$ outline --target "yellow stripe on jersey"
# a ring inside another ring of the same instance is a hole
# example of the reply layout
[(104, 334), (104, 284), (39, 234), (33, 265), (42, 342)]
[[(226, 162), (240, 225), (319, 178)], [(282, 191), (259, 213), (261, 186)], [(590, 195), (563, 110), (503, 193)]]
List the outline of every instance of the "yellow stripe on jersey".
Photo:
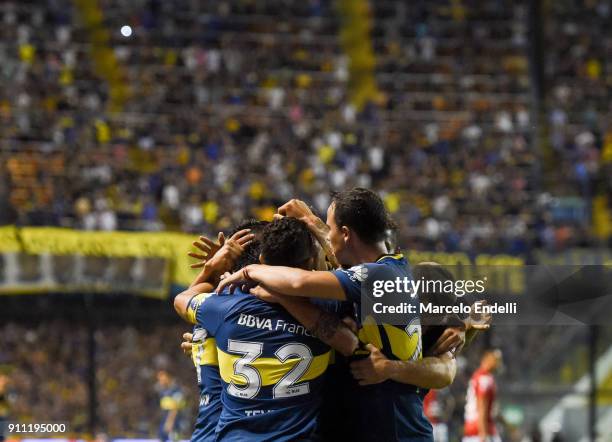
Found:
[(187, 309), (187, 318), (190, 323), (196, 324), (196, 317), (198, 310), (203, 302), (209, 297), (215, 295), (212, 293), (201, 293), (194, 296), (189, 302)]
[(406, 330), (387, 324), (382, 324), (391, 347), (392, 354), (402, 361), (422, 359), (421, 358), (420, 331), (411, 335), (407, 334)]
[[(359, 339), (362, 343), (374, 345), (377, 349), (390, 351), (396, 357), (400, 360), (416, 360), (422, 358), (420, 328), (410, 334), (404, 329), (388, 324), (378, 325), (375, 321), (372, 316), (367, 316), (363, 322), (362, 327), (359, 331), (358, 335)], [(384, 331), (391, 349), (383, 349), (383, 339), (380, 331)]]
[[(378, 325), (372, 316), (367, 316), (363, 322), (358, 336), (361, 342), (365, 343), (369, 343), (384, 351), (381, 333), (381, 329), (384, 331), (391, 348), (385, 350), (389, 350), (393, 355), (400, 360), (414, 360), (422, 358), (420, 326), (414, 332), (388, 324)], [(398, 254), (391, 254), (380, 257), (377, 262), (387, 258), (398, 260), (404, 259), (404, 255), (400, 253)]]
[[(277, 384), (288, 372), (292, 370), (301, 359), (297, 358), (287, 359), (284, 363), (276, 358), (260, 357), (247, 365), (256, 369), (261, 377), (263, 387)], [(225, 352), (217, 348), (221, 378), (227, 383), (233, 383), (236, 385), (247, 385), (246, 379), (242, 376), (234, 373), (234, 365), (242, 356), (236, 355)], [(331, 351), (326, 352), (326, 353), (313, 357), (308, 369), (304, 374), (297, 382), (305, 381), (314, 379), (320, 376), (326, 371), (329, 362)]]
[(180, 403), (173, 398), (168, 396), (169, 397), (163, 397), (160, 402), (160, 408), (163, 410), (178, 410), (180, 407)]
[(192, 352), (191, 354), (193, 363), (196, 367), (202, 365), (209, 365), (218, 366), (218, 358), (216, 344), (216, 340), (213, 338), (206, 338), (202, 344), (202, 342), (192, 343)]
[(377, 349), (382, 349), (383, 345), (379, 327), (376, 322), (372, 316), (367, 316), (363, 322), (362, 327), (359, 331), (358, 336), (360, 341), (367, 344), (373, 344)]

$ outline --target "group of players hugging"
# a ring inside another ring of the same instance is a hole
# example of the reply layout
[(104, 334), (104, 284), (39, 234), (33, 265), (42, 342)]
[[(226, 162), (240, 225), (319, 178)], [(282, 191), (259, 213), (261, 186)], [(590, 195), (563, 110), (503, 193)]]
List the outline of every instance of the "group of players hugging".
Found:
[[(433, 441), (433, 429), (423, 411), (423, 399), (429, 389), (439, 389), (452, 384), (456, 370), (455, 357), (479, 330), (488, 328), (489, 318), (450, 316), (427, 322), (418, 314), (406, 314), (402, 324), (381, 323), (360, 314), (364, 280), (373, 273), (394, 279), (400, 277), (447, 280), (453, 276), (436, 263), (420, 263), (412, 268), (393, 242), (395, 227), (381, 198), (369, 189), (355, 188), (333, 194), (325, 222), (316, 216), (304, 202), (294, 199), (281, 206), (272, 222), (246, 220), (225, 237), (221, 232), (216, 241), (202, 236), (193, 244), (203, 252), (189, 254), (200, 261), (192, 266), (202, 269), (189, 288), (175, 297), (174, 306), (180, 317), (194, 325), (193, 332), (185, 335), (184, 349), (190, 354), (196, 369), (201, 398), (192, 441)], [(423, 294), (418, 297), (407, 297), (407, 302), (422, 303), (427, 295), (434, 302), (453, 304), (454, 294)]]

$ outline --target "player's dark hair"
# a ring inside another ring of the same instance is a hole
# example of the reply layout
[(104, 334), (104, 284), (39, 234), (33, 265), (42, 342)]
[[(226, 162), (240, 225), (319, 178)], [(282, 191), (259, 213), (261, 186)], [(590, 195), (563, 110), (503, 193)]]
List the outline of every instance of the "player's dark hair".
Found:
[(377, 194), (370, 190), (363, 188), (351, 188), (353, 189), (337, 192), (332, 192), (331, 196), (334, 207), (334, 220), (339, 227), (346, 226), (355, 232), (361, 240), (368, 244), (373, 244), (386, 239), (388, 230), (395, 230), (395, 224), (391, 218), (381, 198)]
[[(413, 277), (416, 281), (423, 280), (421, 284), (425, 284), (429, 281), (438, 281), (443, 284), (449, 281), (454, 283), (455, 279), (451, 272), (443, 266), (432, 262), (418, 263), (413, 269)], [(454, 292), (450, 292), (443, 290), (421, 290), (418, 294), (420, 304), (430, 304), (438, 306), (452, 306), (456, 304), (457, 298)], [(433, 325), (439, 332), (448, 326), (458, 326), (462, 325), (461, 318), (455, 314), (445, 314), (425, 313), (421, 315), (421, 323), (426, 326)], [(433, 287), (440, 287), (438, 284)]]
[[(441, 265), (434, 263), (419, 263), (413, 267), (413, 277), (415, 280), (432, 281), (439, 281), (443, 283), (450, 281), (455, 281), (455, 279), (451, 272)], [(448, 306), (456, 304), (456, 297), (454, 293), (450, 293), (443, 291), (421, 291), (419, 294), (419, 299), (421, 303), (432, 303), (436, 305)]]
[(304, 222), (295, 218), (285, 217), (273, 221), (264, 228), (263, 235), (261, 253), (266, 264), (273, 265), (279, 265), (304, 268), (310, 258), (314, 257), (316, 253), (316, 248), (313, 236)]
[(264, 221), (258, 220), (254, 218), (246, 218), (238, 224), (231, 230), (229, 232), (226, 236), (228, 238), (235, 234), (237, 232), (241, 230), (248, 229), (254, 230), (263, 229), (270, 221)]
[(235, 272), (248, 265), (259, 263), (259, 257), (261, 253), (262, 245), (262, 234), (265, 227), (270, 223), (267, 221), (260, 221), (252, 218), (250, 219), (246, 219), (242, 221), (231, 230), (225, 237), (228, 238), (238, 231), (245, 229), (251, 229), (251, 231), (255, 236), (251, 242), (244, 248), (244, 252), (242, 254), (237, 260), (232, 270), (230, 271)]

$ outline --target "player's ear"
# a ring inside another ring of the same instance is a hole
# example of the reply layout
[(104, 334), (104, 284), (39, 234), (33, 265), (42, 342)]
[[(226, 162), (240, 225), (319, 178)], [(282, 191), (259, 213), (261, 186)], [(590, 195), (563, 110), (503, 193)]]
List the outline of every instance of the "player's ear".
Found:
[(265, 260), (262, 254), (259, 254), (259, 260), (261, 264), (266, 264), (265, 261)]
[(347, 242), (350, 238), (350, 229), (346, 226), (342, 226), (340, 230), (342, 234), (344, 241)]

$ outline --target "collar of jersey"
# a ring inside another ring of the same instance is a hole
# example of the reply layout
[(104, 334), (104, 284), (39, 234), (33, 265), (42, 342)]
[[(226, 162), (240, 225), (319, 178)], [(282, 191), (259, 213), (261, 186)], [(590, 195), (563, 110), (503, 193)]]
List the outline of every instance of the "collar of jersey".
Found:
[(404, 255), (401, 253), (397, 254), (385, 254), (380, 257), (375, 261), (378, 262), (379, 262), (383, 260), (383, 259), (390, 258), (395, 260), (399, 260), (404, 259)]

